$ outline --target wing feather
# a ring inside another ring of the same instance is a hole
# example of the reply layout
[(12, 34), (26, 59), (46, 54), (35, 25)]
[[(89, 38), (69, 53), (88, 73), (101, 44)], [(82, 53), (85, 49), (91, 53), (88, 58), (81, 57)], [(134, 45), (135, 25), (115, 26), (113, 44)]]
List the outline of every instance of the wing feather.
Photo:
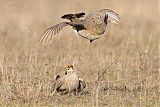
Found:
[(120, 22), (120, 18), (118, 14), (112, 10), (108, 9), (105, 9), (97, 11), (100, 12), (105, 15), (108, 14), (108, 20), (111, 22), (115, 23), (119, 23)]
[(67, 22), (64, 22), (60, 23), (54, 26), (52, 26), (45, 30), (44, 33), (43, 33), (41, 38), (40, 41), (42, 44), (47, 44), (52, 43), (53, 38), (53, 34), (54, 35), (58, 34), (61, 29), (66, 26), (71, 25)]

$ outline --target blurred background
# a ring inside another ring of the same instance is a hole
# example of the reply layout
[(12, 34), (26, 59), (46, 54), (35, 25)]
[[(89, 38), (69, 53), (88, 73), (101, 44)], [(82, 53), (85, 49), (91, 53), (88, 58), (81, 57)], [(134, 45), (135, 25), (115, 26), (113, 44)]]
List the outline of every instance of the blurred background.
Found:
[[(9, 41), (5, 43), (5, 47), (11, 51), (15, 47), (11, 43), (20, 45), (21, 44), (27, 45), (31, 45), (37, 44), (41, 36), (45, 29), (60, 22), (65, 21), (60, 18), (63, 15), (67, 13), (85, 12), (87, 16), (87, 14), (94, 11), (106, 8), (111, 9), (118, 13), (121, 18), (121, 23), (118, 25), (114, 25), (114, 24), (107, 28), (108, 30), (105, 36), (101, 39), (99, 41), (107, 46), (107, 48), (117, 46), (129, 40), (130, 43), (139, 42), (145, 49), (151, 36), (152, 39), (151, 44), (154, 43), (155, 48), (157, 51), (158, 41), (157, 37), (154, 42), (154, 38), (151, 35), (155, 37), (158, 36), (158, 32), (159, 28), (158, 26), (159, 22), (158, 9), (158, 0), (153, 1), (149, 0), (134, 0), (136, 1), (128, 0), (123, 0), (119, 1), (115, 0), (101, 0), (100, 2), (91, 0), (85, 1), (86, 0), (76, 1), (70, 1), (66, 2), (65, 0), (58, 0), (60, 1), (52, 0), (45, 0), (47, 1), (40, 0), (30, 1), (32, 0), (25, 1), (27, 0), (17, 0), (13, 1), (5, 0), (0, 0), (0, 25), (1, 41), (2, 45), (5, 40)], [(77, 42), (83, 46), (87, 46), (85, 45), (89, 42), (80, 37), (77, 38), (73, 31), (69, 27), (64, 29), (60, 33), (55, 39), (55, 44), (59, 44), (59, 46), (62, 42), (69, 47), (74, 45), (68, 44), (70, 40), (77, 47)]]
[[(117, 61), (120, 63), (114, 63), (107, 71), (104, 75), (99, 85), (101, 88), (103, 94), (99, 93), (100, 106), (107, 104), (110, 106), (136, 106), (149, 105), (147, 106), (159, 105), (159, 91), (160, 71), (159, 67), (160, 37), (160, 15), (158, 6), (160, 2), (157, 0), (83, 0), (17, 0), (0, 0), (0, 77), (0, 101), (7, 106), (9, 104), (13, 104), (14, 102), (23, 103), (30, 103), (45, 102), (45, 104), (51, 103), (72, 105), (79, 104), (85, 106), (94, 106), (96, 101), (96, 94), (97, 85), (92, 84), (97, 80), (97, 76), (113, 62)], [(60, 17), (67, 13), (85, 12), (86, 14), (103, 9), (110, 9), (118, 13), (121, 19), (121, 23), (117, 25), (111, 24), (108, 26), (106, 34), (98, 40), (92, 43), (87, 40), (80, 37), (75, 34), (70, 27), (64, 28), (59, 34), (55, 36), (53, 44), (46, 46), (42, 46), (39, 41), (44, 30), (51, 26), (63, 21)], [(79, 76), (85, 80), (87, 84), (87, 90), (90, 94), (90, 95), (72, 99), (62, 97), (60, 101), (57, 97), (50, 96), (50, 85), (48, 85), (55, 75), (62, 71), (64, 71), (67, 64), (74, 64), (75, 69)], [(67, 103), (73, 100), (73, 104)], [(52, 65), (55, 67), (47, 66), (44, 65)]]
[(28, 28), (32, 26), (38, 26), (39, 24), (39, 28), (44, 24), (54, 25), (54, 24), (58, 23), (63, 20), (59, 18), (66, 13), (86, 12), (84, 13), (88, 14), (94, 11), (102, 9), (107, 8), (111, 9), (118, 13), (121, 17), (121, 26), (127, 26), (131, 27), (130, 30), (133, 30), (131, 29), (134, 25), (136, 21), (137, 26), (140, 26), (145, 24), (150, 25), (152, 25), (152, 30), (158, 23), (158, 0), (153, 1), (149, 0), (134, 0), (136, 1), (128, 0), (123, 0), (119, 1), (115, 0), (101, 0), (100, 2), (91, 0), (72, 1), (58, 0), (60, 1), (52, 0), (45, 0), (47, 1), (41, 0), (37, 0), (33, 1), (29, 0), (17, 0), (13, 1), (5, 0), (6, 1), (2, 0), (0, 2), (0, 15), (1, 15), (0, 19), (1, 25), (1, 29), (7, 27), (11, 27), (13, 26), (12, 30), (25, 30)]

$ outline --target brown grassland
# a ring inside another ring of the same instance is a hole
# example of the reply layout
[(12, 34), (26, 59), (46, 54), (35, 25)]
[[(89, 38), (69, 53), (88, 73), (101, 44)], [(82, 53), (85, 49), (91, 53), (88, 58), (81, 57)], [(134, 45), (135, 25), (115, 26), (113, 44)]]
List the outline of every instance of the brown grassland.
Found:
[[(105, 106), (112, 107), (160, 107), (160, 41), (159, 43), (160, 37), (160, 18), (159, 14), (160, 4), (157, 0), (82, 0), (33, 0), (0, 0), (0, 106), (40, 106), (77, 107), (90, 107), (94, 106), (99, 107)], [(108, 8), (113, 10), (119, 14), (121, 18), (121, 23), (117, 25), (112, 24), (107, 28), (108, 30), (104, 36), (92, 43), (87, 40), (80, 37), (75, 34), (70, 27), (63, 29), (54, 39), (53, 44), (46, 46), (42, 46), (39, 42), (41, 35), (45, 29), (52, 25), (56, 24), (64, 20), (59, 18), (66, 13), (85, 12), (86, 14), (98, 10)], [(73, 64), (78, 75), (86, 81), (87, 86), (82, 95), (66, 95), (60, 96), (51, 94), (52, 81), (56, 74), (64, 71), (67, 64)]]

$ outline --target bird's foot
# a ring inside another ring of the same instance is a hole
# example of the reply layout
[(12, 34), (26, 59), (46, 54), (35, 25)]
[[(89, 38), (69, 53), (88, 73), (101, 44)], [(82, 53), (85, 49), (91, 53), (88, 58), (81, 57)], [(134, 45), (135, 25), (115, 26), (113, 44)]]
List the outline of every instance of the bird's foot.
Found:
[(90, 43), (94, 42), (92, 41), (94, 40), (90, 40)]

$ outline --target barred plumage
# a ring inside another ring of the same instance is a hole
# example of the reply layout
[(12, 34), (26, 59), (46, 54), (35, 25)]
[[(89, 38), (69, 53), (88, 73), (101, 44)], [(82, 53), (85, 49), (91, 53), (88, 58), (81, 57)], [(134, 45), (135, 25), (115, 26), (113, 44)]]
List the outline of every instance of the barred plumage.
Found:
[(87, 16), (85, 16), (87, 17), (83, 20), (78, 19), (82, 17), (86, 14), (85, 13), (69, 14), (67, 14), (61, 17), (61, 18), (70, 20), (72, 22), (63, 22), (49, 28), (44, 32), (42, 37), (40, 41), (44, 44), (48, 44), (48, 43), (52, 42), (53, 36), (54, 35), (58, 34), (61, 29), (66, 26), (72, 26), (74, 30), (76, 30), (78, 35), (82, 37), (90, 40), (91, 43), (94, 40), (98, 39), (103, 35), (106, 30), (106, 25), (107, 27), (108, 22), (118, 23), (120, 22), (120, 18), (118, 14), (113, 11), (109, 9), (104, 9), (92, 13)]
[(53, 89), (53, 95), (55, 92), (59, 93), (64, 94), (72, 92), (76, 92), (78, 93), (82, 91), (83, 91), (83, 90), (86, 86), (86, 85), (83, 79), (78, 77), (76, 73), (73, 68), (73, 65), (68, 65), (67, 67), (67, 71), (63, 74), (65, 75), (59, 76), (59, 75), (56, 77)]

